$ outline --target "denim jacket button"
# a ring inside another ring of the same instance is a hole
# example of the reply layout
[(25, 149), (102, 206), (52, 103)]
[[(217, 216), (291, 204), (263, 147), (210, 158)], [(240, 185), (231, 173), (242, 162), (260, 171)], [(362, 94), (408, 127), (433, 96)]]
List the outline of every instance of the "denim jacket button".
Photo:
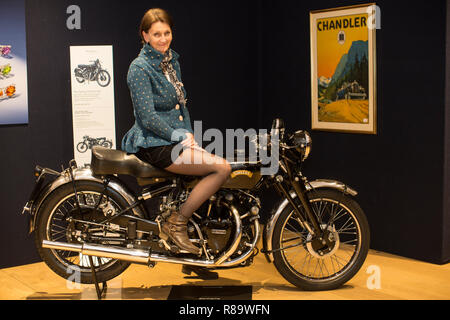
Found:
[(180, 115), (179, 118), (180, 121), (183, 121), (183, 116)]
[(180, 105), (178, 103), (175, 107), (176, 110), (179, 110), (180, 109)]

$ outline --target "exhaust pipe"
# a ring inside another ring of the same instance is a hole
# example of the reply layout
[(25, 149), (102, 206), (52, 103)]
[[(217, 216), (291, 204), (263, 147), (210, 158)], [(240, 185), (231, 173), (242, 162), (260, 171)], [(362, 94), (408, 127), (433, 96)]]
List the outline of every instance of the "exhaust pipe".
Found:
[(129, 249), (92, 244), (76, 244), (43, 240), (42, 245), (43, 248), (70, 251), (80, 253), (84, 255), (93, 256), (116, 259), (135, 263), (148, 265), (151, 262), (163, 262), (207, 267), (211, 267), (215, 265), (215, 261), (209, 261), (194, 259), (169, 257), (157, 254), (153, 254), (148, 251), (137, 249)]
[[(229, 250), (222, 256), (214, 260), (204, 260), (185, 258), (170, 257), (163, 255), (152, 253), (149, 251), (138, 249), (131, 249), (84, 243), (82, 244), (76, 244), (64, 242), (58, 242), (43, 240), (42, 245), (43, 248), (69, 251), (77, 252), (85, 255), (116, 259), (135, 263), (148, 265), (152, 262), (160, 262), (190, 265), (204, 267), (229, 267), (237, 265), (246, 260), (253, 252), (259, 238), (260, 232), (259, 222), (255, 218), (254, 223), (256, 236), (251, 244), (247, 244), (248, 248), (244, 254), (234, 259), (230, 257), (233, 254), (240, 242), (242, 233), (240, 223), (237, 224), (236, 236), (233, 244)], [(237, 210), (233, 210), (233, 214), (237, 215)], [(240, 222), (240, 219), (236, 221)]]

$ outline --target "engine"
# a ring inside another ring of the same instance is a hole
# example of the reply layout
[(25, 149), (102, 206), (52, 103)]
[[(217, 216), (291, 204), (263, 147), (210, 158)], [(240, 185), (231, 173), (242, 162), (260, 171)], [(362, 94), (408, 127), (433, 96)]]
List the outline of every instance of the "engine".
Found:
[(207, 242), (208, 251), (213, 256), (217, 256), (224, 252), (231, 246), (234, 236), (236, 228), (233, 215), (226, 204), (232, 205), (238, 210), (241, 220), (243, 233), (238, 247), (232, 257), (240, 255), (248, 249), (248, 243), (251, 243), (255, 236), (251, 227), (253, 219), (258, 217), (259, 210), (260, 206), (259, 199), (250, 194), (240, 190), (233, 190), (231, 191), (221, 191), (215, 195), (200, 208), (197, 212), (201, 218), (200, 228), (204, 238)]
[(216, 255), (226, 248), (230, 238), (231, 233), (234, 231), (232, 220), (228, 219), (221, 220), (206, 218), (203, 223), (202, 231), (208, 241), (208, 247), (212, 250), (212, 254)]

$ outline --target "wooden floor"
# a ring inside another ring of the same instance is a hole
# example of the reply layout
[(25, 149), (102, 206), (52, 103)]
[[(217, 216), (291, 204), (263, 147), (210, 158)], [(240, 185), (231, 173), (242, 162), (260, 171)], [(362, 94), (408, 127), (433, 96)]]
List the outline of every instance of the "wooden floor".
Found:
[[(291, 285), (279, 275), (273, 264), (269, 264), (261, 253), (257, 256), (252, 266), (239, 269), (219, 270), (219, 280), (199, 280), (181, 273), (181, 266), (163, 263), (158, 264), (152, 270), (143, 265), (132, 265), (120, 276), (108, 282), (108, 289), (105, 299), (147, 299), (166, 300), (173, 286), (189, 285), (198, 286), (252, 286), (252, 299), (257, 300), (396, 300), (404, 299), (435, 300), (450, 300), (450, 264), (442, 265), (435, 265), (371, 250), (365, 263), (357, 275), (340, 289), (322, 292), (310, 292), (302, 291)], [(0, 299), (7, 300), (87, 299), (96, 299), (95, 285), (81, 285), (68, 282), (51, 271), (45, 264), (41, 262), (17, 267), (0, 269)]]

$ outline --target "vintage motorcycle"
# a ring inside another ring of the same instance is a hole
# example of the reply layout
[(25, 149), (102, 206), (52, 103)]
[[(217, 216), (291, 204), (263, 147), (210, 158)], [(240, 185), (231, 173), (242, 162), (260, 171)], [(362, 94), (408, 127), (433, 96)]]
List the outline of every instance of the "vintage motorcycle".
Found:
[(86, 80), (91, 81), (96, 81), (101, 87), (105, 87), (109, 85), (111, 78), (110, 74), (106, 70), (102, 69), (99, 59), (94, 60), (96, 61), (90, 61), (94, 64), (86, 65), (80, 64), (74, 71), (75, 76), (76, 80), (80, 83), (84, 83)]
[[(188, 233), (191, 241), (203, 249), (199, 256), (182, 251), (161, 232), (161, 226), (169, 214), (187, 199), (190, 191), (201, 178), (193, 176), (176, 175), (156, 168), (125, 152), (96, 146), (92, 150), (92, 164), (78, 168), (73, 159), (62, 172), (37, 166), (35, 170), (36, 184), (23, 212), (28, 212), (30, 233), (34, 231), (37, 250), (47, 265), (60, 276), (67, 279), (78, 271), (80, 283), (105, 282), (121, 274), (133, 262), (151, 267), (160, 262), (202, 267), (206, 270), (249, 266), (258, 252), (263, 252), (269, 262), (273, 262), (279, 272), (287, 281), (304, 290), (328, 290), (338, 288), (353, 277), (363, 265), (369, 249), (369, 226), (363, 210), (353, 198), (358, 192), (341, 182), (326, 179), (310, 181), (302, 174), (301, 168), (310, 153), (312, 141), (308, 132), (301, 130), (286, 135), (282, 119), (275, 119), (269, 135), (278, 137), (275, 144), (268, 144), (272, 152), (278, 152), (279, 164), (278, 171), (270, 175), (261, 175), (261, 168), (265, 165), (260, 160), (231, 162), (232, 173), (223, 187), (197, 210), (188, 223)], [(257, 196), (265, 187), (277, 190), (280, 197), (262, 231), (260, 224), (261, 199)], [(117, 175), (135, 176), (141, 192), (135, 195)], [(150, 199), (156, 200), (155, 210), (149, 210), (143, 202)], [(262, 250), (256, 246), (262, 233)]]
[(79, 142), (76, 147), (79, 152), (82, 153), (86, 152), (88, 149), (92, 149), (92, 147), (97, 145), (102, 146), (106, 148), (112, 148), (112, 141), (108, 139), (108, 140), (104, 137), (96, 138), (92, 138), (87, 135), (83, 136), (83, 141)]

